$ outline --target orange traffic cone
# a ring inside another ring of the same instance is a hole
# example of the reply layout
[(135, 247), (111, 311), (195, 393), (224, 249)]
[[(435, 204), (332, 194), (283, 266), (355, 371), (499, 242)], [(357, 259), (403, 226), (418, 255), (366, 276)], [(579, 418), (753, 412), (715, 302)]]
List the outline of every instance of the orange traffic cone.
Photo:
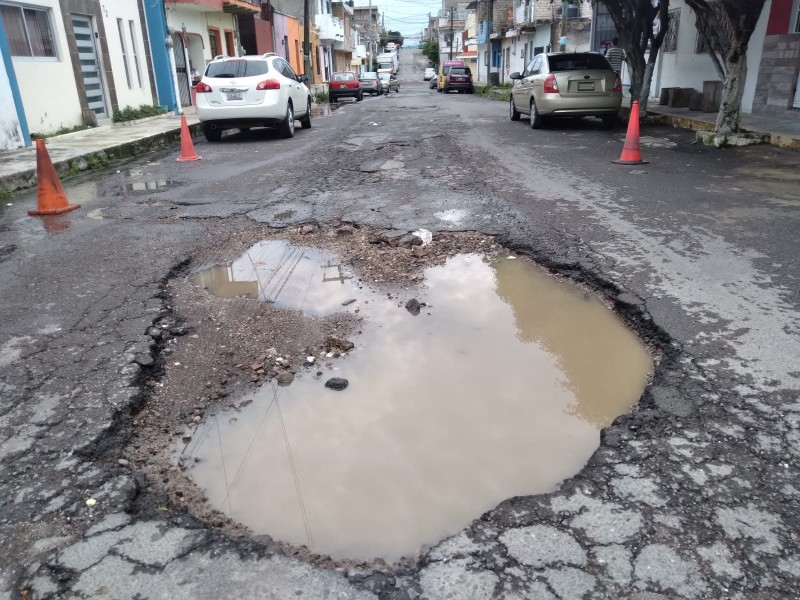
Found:
[(629, 119), (629, 122), (625, 141), (622, 153), (619, 160), (611, 161), (618, 164), (628, 165), (645, 164), (648, 162), (642, 160), (640, 151), (639, 114), (639, 104), (637, 100), (632, 103)]
[(37, 174), (37, 189), (38, 203), (37, 210), (28, 211), (29, 216), (40, 216), (61, 214), (79, 208), (81, 205), (70, 205), (67, 198), (62, 185), (50, 158), (43, 139), (36, 139)]
[(200, 160), (202, 158), (196, 154), (186, 120), (185, 115), (181, 115), (181, 154), (176, 160), (180, 162)]

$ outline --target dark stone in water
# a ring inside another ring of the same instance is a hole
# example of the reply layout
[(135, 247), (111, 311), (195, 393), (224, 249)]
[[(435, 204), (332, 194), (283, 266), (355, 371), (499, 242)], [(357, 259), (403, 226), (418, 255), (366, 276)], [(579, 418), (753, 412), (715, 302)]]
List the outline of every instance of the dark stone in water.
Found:
[(328, 352), (331, 352), (337, 349), (342, 352), (347, 352), (353, 349), (356, 346), (348, 340), (334, 336), (328, 336), (325, 341), (325, 346)]
[(421, 305), (416, 299), (412, 298), (406, 303), (405, 307), (408, 312), (415, 316), (420, 315), (420, 309)]
[(348, 380), (343, 378), (334, 377), (326, 381), (325, 386), (330, 389), (337, 390), (337, 391), (344, 390), (349, 384)]

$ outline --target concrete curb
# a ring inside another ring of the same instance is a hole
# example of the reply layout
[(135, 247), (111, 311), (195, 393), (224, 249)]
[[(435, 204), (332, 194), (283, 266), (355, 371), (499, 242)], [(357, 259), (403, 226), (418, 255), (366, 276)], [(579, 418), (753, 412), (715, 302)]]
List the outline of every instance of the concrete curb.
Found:
[[(173, 129), (92, 152), (66, 159), (52, 161), (60, 178), (67, 178), (80, 172), (108, 166), (116, 162), (135, 157), (157, 150), (168, 148), (177, 145), (180, 140), (180, 123)], [(36, 168), (31, 168), (9, 176), (0, 177), (0, 186), (12, 192), (34, 187), (37, 183)], [(200, 123), (189, 125), (190, 134), (194, 137), (201, 133), (202, 127)]]
[[(715, 124), (713, 123), (699, 120), (688, 117), (663, 114), (647, 109), (643, 118), (644, 122), (655, 124), (664, 124), (679, 128), (700, 132), (713, 131)], [(789, 135), (743, 127), (741, 132), (765, 137), (763, 142), (778, 147), (794, 149), (800, 149), (800, 138)], [(621, 117), (628, 119), (630, 112), (630, 107), (623, 106), (620, 111)]]

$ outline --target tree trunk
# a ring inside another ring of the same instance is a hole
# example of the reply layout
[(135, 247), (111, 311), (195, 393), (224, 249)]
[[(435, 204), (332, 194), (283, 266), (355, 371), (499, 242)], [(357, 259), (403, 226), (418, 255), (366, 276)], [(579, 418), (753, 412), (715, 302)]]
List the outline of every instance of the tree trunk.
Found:
[(726, 59), (726, 69), (727, 75), (723, 89), (720, 107), (715, 128), (715, 133), (736, 133), (740, 132), (741, 110), (741, 105), (747, 74), (747, 41), (743, 44), (739, 43), (733, 45)]
[(645, 68), (641, 90), (639, 97), (640, 110), (645, 111), (648, 104), (654, 66), (654, 62), (648, 61), (648, 62)]
[[(638, 53), (628, 54), (627, 61), (630, 68), (631, 86), (630, 90), (632, 100), (639, 99), (642, 93), (645, 73), (645, 63), (643, 55), (637, 52)], [(649, 94), (649, 88), (647, 93)]]

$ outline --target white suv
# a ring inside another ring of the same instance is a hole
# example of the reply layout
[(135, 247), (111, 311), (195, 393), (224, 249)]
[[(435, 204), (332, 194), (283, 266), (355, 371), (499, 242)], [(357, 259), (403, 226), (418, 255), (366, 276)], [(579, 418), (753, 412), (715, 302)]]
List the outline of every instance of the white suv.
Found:
[(295, 119), (299, 119), (302, 128), (311, 128), (311, 94), (305, 83), (309, 79), (305, 76), (297, 76), (288, 62), (276, 54), (269, 53), (260, 56), (218, 57), (208, 64), (203, 77), (196, 87), (197, 113), (207, 140), (212, 142), (219, 141), (224, 130), (235, 128), (242, 130), (261, 126), (277, 128), (283, 137), (288, 138), (294, 135)]

